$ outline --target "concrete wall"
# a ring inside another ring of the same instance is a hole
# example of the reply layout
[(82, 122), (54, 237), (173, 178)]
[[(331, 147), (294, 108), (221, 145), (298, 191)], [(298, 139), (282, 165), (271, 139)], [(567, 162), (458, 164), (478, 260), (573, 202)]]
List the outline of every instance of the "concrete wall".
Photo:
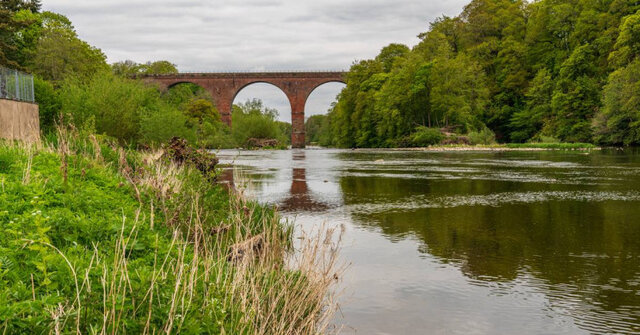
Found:
[(40, 137), (39, 118), (39, 108), (37, 104), (28, 103), (10, 100), (0, 99), (0, 138), (12, 140), (21, 140), (29, 142), (39, 141)]

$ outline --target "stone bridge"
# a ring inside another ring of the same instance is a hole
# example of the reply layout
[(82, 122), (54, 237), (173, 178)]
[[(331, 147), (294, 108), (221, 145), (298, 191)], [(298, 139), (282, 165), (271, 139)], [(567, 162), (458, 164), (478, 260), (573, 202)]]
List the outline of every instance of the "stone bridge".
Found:
[(292, 115), (292, 148), (301, 148), (305, 147), (305, 105), (310, 94), (318, 87), (326, 83), (333, 82), (345, 83), (345, 72), (257, 72), (253, 73), (188, 73), (165, 75), (142, 76), (145, 81), (158, 84), (163, 89), (168, 89), (176, 85), (184, 83), (191, 83), (201, 86), (211, 94), (221, 115), (222, 121), (231, 127), (231, 119), (232, 105), (238, 93), (244, 88), (255, 83), (266, 83), (274, 85), (283, 91), (288, 98), (291, 105)]

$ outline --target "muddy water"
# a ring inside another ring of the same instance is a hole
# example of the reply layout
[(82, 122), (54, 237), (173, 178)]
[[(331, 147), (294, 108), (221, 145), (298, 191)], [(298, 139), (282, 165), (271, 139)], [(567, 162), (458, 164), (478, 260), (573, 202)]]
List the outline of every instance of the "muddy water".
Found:
[(231, 163), (252, 181), (254, 195), (261, 202), (277, 205), (302, 228), (327, 223), (347, 227), (342, 258), (352, 265), (343, 279), (342, 309), (335, 322), (345, 325), (342, 334), (549, 334), (640, 333), (640, 152), (608, 150), (597, 152), (461, 152), (439, 153), (390, 151), (306, 150), (302, 151), (223, 151), (218, 154), (224, 163)]

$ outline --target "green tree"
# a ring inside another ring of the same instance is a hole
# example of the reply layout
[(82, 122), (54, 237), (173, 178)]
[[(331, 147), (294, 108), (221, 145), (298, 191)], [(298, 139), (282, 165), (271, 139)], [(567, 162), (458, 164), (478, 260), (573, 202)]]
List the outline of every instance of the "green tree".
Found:
[(168, 61), (161, 61), (149, 62), (142, 64), (137, 63), (131, 60), (124, 60), (126, 61), (117, 62), (111, 65), (111, 68), (114, 74), (126, 77), (132, 77), (139, 74), (148, 75), (154, 75), (175, 74), (179, 73), (176, 65)]
[(600, 104), (600, 96), (601, 90), (598, 80), (595, 76), (596, 72), (592, 47), (588, 44), (576, 48), (561, 68), (552, 100), (552, 107), (555, 118), (553, 125), (555, 136), (566, 142), (590, 142), (592, 138), (591, 121)]
[(175, 64), (170, 63), (172, 62), (161, 60), (163, 61), (148, 62), (140, 66), (140, 70), (141, 74), (152, 75), (177, 74), (179, 72)]
[(511, 128), (510, 138), (514, 141), (519, 142), (524, 142), (531, 139), (542, 130), (544, 125), (549, 122), (552, 117), (552, 110), (551, 101), (554, 88), (554, 83), (550, 72), (546, 69), (542, 69), (536, 74), (526, 95), (526, 108), (514, 114), (510, 121), (509, 127)]
[(616, 49), (610, 54), (609, 59), (613, 65), (618, 67), (626, 65), (635, 59), (640, 55), (640, 12), (625, 18), (620, 28), (620, 32), (614, 47)]
[(462, 131), (480, 127), (477, 118), (485, 108), (488, 102), (489, 94), (484, 73), (479, 65), (465, 55), (461, 55), (453, 59), (443, 59), (435, 61), (431, 75), (431, 95), (430, 102), (434, 115), (442, 116), (437, 125), (445, 127), (460, 127)]
[(135, 75), (140, 74), (142, 70), (142, 65), (130, 60), (124, 60), (126, 61), (117, 62), (112, 64), (111, 67), (112, 70), (115, 75), (126, 77), (131, 77)]
[(34, 85), (35, 101), (39, 104), (40, 126), (42, 131), (47, 132), (53, 130), (56, 122), (57, 122), (61, 111), (61, 100), (53, 85), (37, 76), (34, 76)]
[(0, 2), (0, 65), (16, 68), (23, 68), (25, 59), (22, 54), (24, 46), (21, 42), (23, 42), (23, 38), (21, 31), (37, 22), (33, 18), (27, 19), (26, 16), (32, 16), (32, 13), (36, 13), (40, 8), (40, 1), (31, 1), (27, 2), (16, 0), (4, 0)]
[(325, 115), (313, 115), (308, 118), (305, 123), (306, 143), (309, 144), (313, 143), (318, 144), (320, 141), (321, 133), (323, 125), (327, 116)]
[(44, 79), (58, 83), (71, 76), (87, 80), (97, 73), (107, 71), (109, 68), (106, 62), (106, 56), (98, 49), (79, 39), (70, 21), (65, 16), (45, 11), (41, 16), (43, 21), (43, 31), (38, 43), (33, 62), (28, 66), (32, 72), (39, 75)]
[(600, 143), (619, 145), (636, 145), (640, 144), (640, 60), (636, 59), (627, 66), (612, 73), (609, 77), (607, 85), (604, 88), (604, 94), (603, 107), (595, 119), (596, 138)]
[(290, 141), (284, 133), (287, 130), (277, 121), (278, 111), (274, 109), (266, 107), (260, 99), (250, 99), (245, 102), (233, 106), (232, 117), (232, 135), (236, 144), (244, 146), (250, 138), (263, 139), (273, 139), (277, 140), (282, 144), (286, 144)]
[(186, 107), (186, 115), (192, 118), (197, 119), (200, 124), (205, 120), (210, 120), (214, 122), (220, 122), (221, 118), (219, 113), (211, 101), (206, 99), (199, 98), (189, 101)]

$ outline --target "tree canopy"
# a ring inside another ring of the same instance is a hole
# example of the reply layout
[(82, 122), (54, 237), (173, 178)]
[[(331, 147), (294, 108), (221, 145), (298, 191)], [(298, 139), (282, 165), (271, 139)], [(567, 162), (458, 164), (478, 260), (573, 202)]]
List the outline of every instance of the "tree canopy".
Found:
[(457, 17), (440, 17), (430, 24), (428, 31), (419, 34), (420, 43), (412, 48), (397, 44), (386, 46), (375, 59), (354, 62), (347, 77), (347, 86), (340, 95), (337, 103), (323, 122), (322, 134), (315, 137), (329, 139), (325, 145), (344, 147), (382, 147), (403, 145), (407, 139), (424, 127), (441, 128), (443, 133), (454, 132), (462, 134), (489, 129), (503, 142), (521, 142), (551, 139), (569, 142), (598, 142), (606, 144), (640, 144), (640, 140), (634, 133), (640, 111), (635, 102), (637, 61), (640, 50), (640, 3), (631, 1), (554, 0), (526, 1), (502, 0), (472, 0)]

